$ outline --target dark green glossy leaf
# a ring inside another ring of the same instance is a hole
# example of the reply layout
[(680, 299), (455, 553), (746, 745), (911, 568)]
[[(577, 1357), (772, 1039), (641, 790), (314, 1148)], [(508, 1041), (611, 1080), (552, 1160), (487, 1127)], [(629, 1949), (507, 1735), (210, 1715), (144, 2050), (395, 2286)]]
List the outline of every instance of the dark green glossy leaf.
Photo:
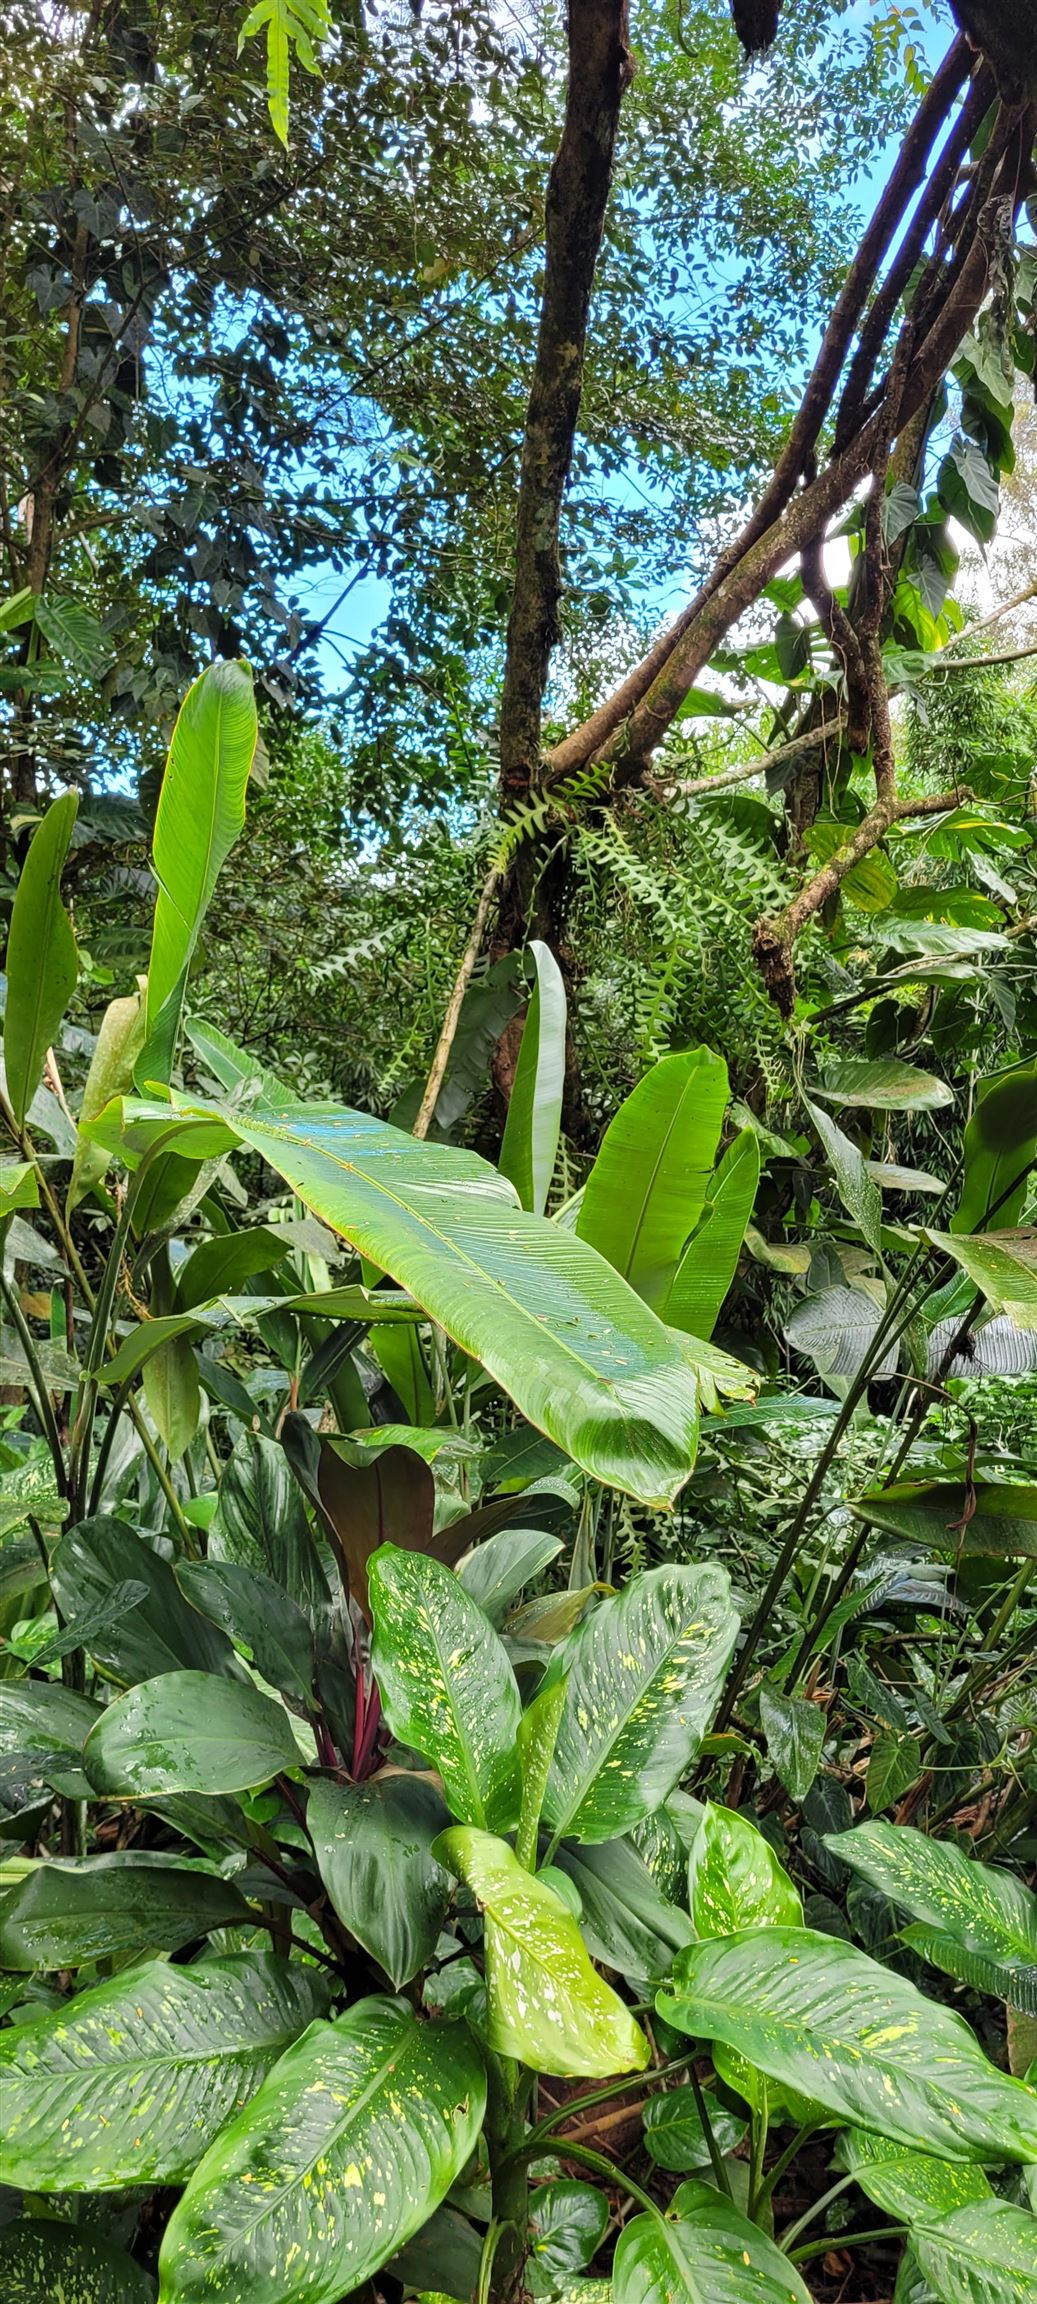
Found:
[(510, 1660), (494, 1629), (454, 1573), (437, 1562), (386, 1544), (371, 1560), (370, 1592), (374, 1629), (373, 1662), (389, 1727), (398, 1740), (423, 1755), (440, 1774), (451, 1811), (465, 1822), (507, 1829), (517, 1819), (521, 1780), (515, 1743), (522, 1705)]
[(530, 2195), (529, 2210), (530, 2250), (526, 2276), (534, 2295), (555, 2296), (563, 2276), (581, 2269), (590, 2262), (603, 2241), (610, 2217), (606, 2195), (584, 2182), (565, 2179), (537, 2187)]
[(222, 1559), (178, 1563), (177, 1580), (187, 1599), (236, 1643), (249, 1651), (257, 1670), (268, 1683), (304, 1705), (311, 1703), (314, 1668), (313, 1634), (307, 1617), (282, 1588), (260, 1570)]
[(919, 1739), (914, 1735), (895, 1727), (881, 1727), (875, 1737), (869, 1759), (866, 1778), (866, 1793), (868, 1806), (874, 1814), (894, 1805), (920, 1776), (922, 1764), (922, 1749)]
[(339, 1917), (380, 1966), (396, 1988), (410, 1981), (429, 1962), (442, 1928), (450, 1896), (450, 1877), (431, 1854), (431, 1843), (448, 1822), (448, 1813), (435, 1787), (415, 1775), (382, 1773), (360, 1784), (317, 1781), (308, 1798), (307, 1823), (324, 1886)]
[(38, 2218), (24, 2217), (0, 2231), (0, 2289), (6, 2304), (150, 2304), (155, 2292), (151, 2278), (127, 2253), (91, 2231)]
[(716, 2190), (692, 2180), (678, 2188), (668, 2216), (639, 2214), (624, 2227), (617, 2245), (613, 2274), (614, 2304), (811, 2304), (808, 2292), (797, 2270), (766, 2235)]
[[(653, 2163), (669, 2172), (684, 2174), (709, 2165), (710, 2151), (694, 2091), (690, 2085), (682, 2085), (650, 2097), (642, 2110), (645, 2147)], [(733, 2152), (744, 2138), (748, 2126), (746, 2118), (707, 2098), (711, 2131), (722, 2155)]]
[(209, 1537), (209, 1555), (263, 1571), (304, 1610), (325, 1605), (329, 1597), (328, 1586), (306, 1516), (304, 1504), (283, 1449), (256, 1432), (240, 1435), (220, 1479), (218, 1512)]
[[(1037, 1485), (977, 1481), (966, 1496), (965, 1482), (902, 1482), (860, 1495), (850, 1507), (859, 1519), (935, 1551), (975, 1554), (996, 1558), (1037, 1558)], [(965, 1506), (974, 1499), (975, 1508), (966, 1519)]]
[(78, 1756), (87, 1735), (99, 1716), (101, 1708), (96, 1702), (63, 1687), (60, 1682), (29, 1679), (0, 1681), (0, 1751), (52, 1752)]
[[(123, 1683), (132, 1683), (184, 1667), (216, 1675), (238, 1671), (231, 1642), (194, 1610), (180, 1592), (171, 1566), (122, 1521), (100, 1517), (81, 1522), (61, 1540), (52, 1562), (52, 1586), (62, 1614), (72, 1622), (88, 1617), (98, 1628), (91, 1633), (89, 1651), (97, 1663)], [(148, 1596), (107, 1628), (103, 1613), (115, 1588), (128, 1583), (144, 1584)]]
[(0, 1911), (0, 1966), (18, 1970), (75, 1968), (92, 1961), (163, 1949), (171, 1952), (219, 1927), (249, 1922), (249, 1908), (234, 1885), (183, 1859), (129, 1853), (40, 1863), (7, 1896)]
[(83, 1764), (97, 1792), (127, 1798), (185, 1792), (224, 1793), (257, 1788), (286, 1770), (298, 1770), (303, 1762), (284, 1708), (247, 1683), (219, 1680), (199, 1672), (168, 1673), (130, 1689), (107, 1708), (84, 1746)]
[(1037, 1057), (979, 1084), (974, 1108), (965, 1131), (963, 1183), (960, 1201), (950, 1226), (955, 1234), (968, 1234), (984, 1230), (989, 1223), (1005, 1227), (1016, 1224), (1028, 1197), (1028, 1177), (1037, 1155)]
[(819, 1708), (805, 1699), (790, 1697), (767, 1681), (760, 1688), (760, 1716), (770, 1758), (782, 1783), (794, 1799), (803, 1799), (815, 1780), (825, 1740), (825, 1715)]
[(675, 1950), (691, 1940), (692, 1930), (687, 1913), (661, 1892), (649, 1869), (629, 1839), (597, 1844), (560, 1847), (555, 1863), (576, 1891), (582, 1933), (592, 1956), (643, 1989), (658, 1982), (668, 1973)]

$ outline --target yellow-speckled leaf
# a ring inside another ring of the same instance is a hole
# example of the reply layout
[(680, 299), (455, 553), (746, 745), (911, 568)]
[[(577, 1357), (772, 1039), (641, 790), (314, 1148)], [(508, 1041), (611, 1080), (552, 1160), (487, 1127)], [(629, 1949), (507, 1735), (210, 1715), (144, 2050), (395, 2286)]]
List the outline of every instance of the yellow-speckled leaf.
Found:
[(923, 2272), (941, 2304), (1037, 2304), (1037, 2218), (1001, 2200), (991, 2199), (960, 2208), (939, 2222), (912, 2228), (912, 2245)]
[(725, 2043), (768, 2075), (853, 2123), (953, 2159), (1031, 2161), (1037, 2158), (1037, 2094), (991, 2065), (964, 2019), (925, 1998), (907, 1979), (880, 1965), (847, 1942), (805, 1929), (783, 1927), (751, 1931), (684, 1948), (675, 1959), (672, 1987), (657, 1994), (659, 2013), (693, 2035)]
[[(1017, 2006), (1037, 2008), (1037, 1898), (1015, 1874), (976, 1861), (952, 1843), (935, 1840), (913, 1828), (875, 1820), (827, 1838), (827, 1846), (874, 1887), (926, 1927), (909, 1932), (918, 1949), (942, 1968), (1014, 2001)], [(988, 1981), (965, 1963), (991, 1963)], [(955, 1947), (963, 1957), (957, 1966), (954, 1961)]]
[(689, 1861), (689, 1908), (697, 1937), (704, 1939), (733, 1934), (743, 1929), (777, 1925), (800, 1925), (804, 1913), (799, 1892), (762, 1834), (744, 1818), (727, 1808), (709, 1802), (693, 1843)]
[(513, 1668), (504, 1646), (480, 1607), (453, 1572), (427, 1556), (384, 1544), (372, 1557), (369, 1569), (369, 1594), (374, 1629), (373, 1661), (386, 1720), (394, 1736), (426, 1758), (441, 1777), (449, 1809), (463, 1822), (504, 1830), (517, 1821), (520, 1793), (520, 1767), (516, 1742), (522, 1706)]
[(853, 2176), (870, 2201), (887, 2213), (910, 2225), (920, 2221), (932, 2221), (993, 2196), (992, 2189), (982, 2168), (976, 2164), (939, 2159), (868, 2131), (852, 2128), (841, 2133), (836, 2142), (835, 2165)]
[(650, 2056), (649, 2043), (622, 2001), (593, 1968), (572, 1912), (547, 1882), (526, 1872), (506, 1842), (468, 1827), (454, 1827), (434, 1844), (433, 1854), (470, 1888), (484, 1914), (488, 2040), (497, 2053), (519, 2059), (532, 2069), (557, 2076), (596, 2077), (645, 2068)]
[(668, 2216), (642, 2214), (626, 2224), (616, 2249), (613, 2278), (615, 2304), (810, 2304), (809, 2293), (794, 2265), (765, 2234), (715, 2189), (692, 2180), (679, 2187)]
[(167, 2227), (160, 2258), (160, 2304), (286, 2304), (335, 2304), (378, 2270), (429, 2219), (466, 2163), (477, 2140), (485, 2105), (485, 2068), (474, 2038), (462, 2018), (423, 2023), (401, 2002), (368, 1998), (336, 2023), (316, 2022), (285, 2054), (241, 2115), (225, 2130), (198, 2167)]
[(155, 2289), (149, 2275), (122, 2249), (89, 2230), (40, 2218), (21, 2217), (0, 2232), (0, 2292), (6, 2304), (151, 2304)]

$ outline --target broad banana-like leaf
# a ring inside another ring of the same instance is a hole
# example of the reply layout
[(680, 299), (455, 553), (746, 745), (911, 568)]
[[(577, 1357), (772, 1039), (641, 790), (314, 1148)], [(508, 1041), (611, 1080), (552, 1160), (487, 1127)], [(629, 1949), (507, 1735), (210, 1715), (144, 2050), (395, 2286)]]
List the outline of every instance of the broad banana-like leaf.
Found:
[(154, 2285), (148, 2274), (122, 2249), (94, 2233), (78, 2226), (25, 2216), (0, 2231), (0, 2290), (7, 2304), (152, 2304)]
[(197, 2168), (167, 2227), (160, 2258), (162, 2304), (218, 2304), (232, 2294), (262, 2304), (334, 2304), (368, 2279), (429, 2219), (465, 2165), (477, 2141), (485, 2105), (486, 2083), (482, 2056), (463, 2018), (420, 2023), (402, 2002), (367, 1998), (334, 2023), (317, 2022), (281, 2059), (242, 2114), (230, 2124)]
[(853, 2175), (868, 2198), (884, 2212), (909, 2225), (953, 2213), (958, 2208), (992, 2197), (992, 2189), (982, 2168), (975, 2163), (938, 2159), (897, 2141), (851, 2127), (836, 2138), (835, 2163), (842, 2170)]
[(251, 673), (243, 662), (219, 662), (208, 667), (189, 690), (178, 715), (163, 778), (153, 836), (153, 866), (158, 884), (148, 976), (145, 1045), (137, 1060), (134, 1077), (142, 1084), (169, 1080), (191, 959), (220, 871), (244, 824), (246, 790), (258, 734)]
[(201, 1388), (196, 1356), (190, 1340), (182, 1334), (167, 1339), (143, 1362), (142, 1385), (147, 1406), (171, 1460), (179, 1461), (195, 1438), (201, 1411)]
[(603, 1602), (573, 1633), (552, 1664), (552, 1675), (566, 1675), (568, 1687), (545, 1796), (544, 1817), (556, 1835), (590, 1842), (616, 1839), (662, 1804), (695, 1755), (717, 1703), (738, 1629), (726, 1571), (710, 1566), (665, 1565), (637, 1575), (622, 1593)]
[(726, 1064), (708, 1049), (700, 1048), (661, 1058), (622, 1105), (607, 1130), (584, 1191), (577, 1222), (577, 1234), (600, 1252), (654, 1310), (663, 1306), (685, 1246), (702, 1214), (729, 1094)]
[(250, 1923), (249, 1907), (234, 1884), (187, 1860), (131, 1851), (65, 1862), (55, 1860), (35, 1865), (5, 1897), (0, 1912), (0, 1967), (18, 1970), (78, 1968), (88, 1962), (166, 1949), (170, 1952), (205, 1935), (212, 1928)]
[[(1037, 1484), (978, 1481), (967, 1486), (964, 1477), (958, 1481), (900, 1482), (865, 1493), (850, 1504), (856, 1518), (933, 1551), (985, 1555), (994, 1559), (1037, 1558)], [(965, 1519), (966, 1497), (975, 1507)]]
[(737, 1137), (722, 1158), (708, 1187), (703, 1220), (683, 1253), (661, 1312), (667, 1324), (700, 1338), (710, 1337), (735, 1275), (746, 1229), (752, 1214), (760, 1173), (759, 1142), (754, 1132), (747, 1128)]
[(613, 2275), (614, 2304), (811, 2304), (809, 2293), (794, 2265), (767, 2236), (718, 2191), (692, 2179), (678, 2189), (668, 2215), (639, 2215), (626, 2223), (616, 2247)]
[(699, 1383), (680, 1336), (672, 1335), (585, 1240), (518, 1207), (508, 1181), (472, 1152), (421, 1142), (368, 1116), (332, 1107), (299, 1106), (224, 1112), (226, 1127), (259, 1153), (317, 1214), (409, 1292), (464, 1350), (478, 1358), (527, 1416), (585, 1470), (648, 1503), (671, 1503), (693, 1465), (697, 1440)]
[(62, 902), (60, 881), (78, 809), (78, 793), (70, 790), (54, 800), (32, 836), (11, 909), (6, 962), (7, 986), (4, 1022), (4, 1059), (8, 1096), (17, 1126), (22, 1126), (42, 1075), (44, 1064), (76, 982), (79, 961), (74, 935)]
[(810, 1930), (784, 1927), (747, 1932), (686, 1948), (676, 1956), (672, 1988), (659, 1992), (657, 2006), (666, 2019), (694, 2035), (725, 2043), (765, 2074), (811, 2098), (844, 2119), (949, 2158), (1030, 2161), (1037, 2157), (1037, 2094), (991, 2065), (964, 2019), (926, 1999), (907, 1979), (880, 1965), (848, 1943)]
[(184, 1792), (228, 1793), (261, 1787), (285, 1770), (299, 1769), (302, 1760), (286, 1710), (248, 1683), (191, 1671), (166, 1674), (133, 1687), (106, 1708), (84, 1745), (83, 1765), (96, 1791), (110, 1796), (147, 1798)]
[(1004, 1228), (1016, 1224), (1027, 1200), (1029, 1175), (1037, 1155), (1037, 1059), (1033, 1058), (979, 1084), (975, 1105), (964, 1135), (964, 1174), (960, 1201), (950, 1224), (955, 1235), (982, 1231), (992, 1223)]
[[(144, 1042), (145, 1011), (140, 993), (110, 1002), (102, 1020), (84, 1088), (80, 1110), (80, 1122), (92, 1121), (113, 1098), (130, 1092), (134, 1065)], [(78, 1132), (67, 1204), (69, 1214), (103, 1180), (108, 1164), (108, 1152)]]
[(560, 2076), (601, 2077), (644, 2068), (650, 2059), (649, 2043), (622, 2001), (593, 1968), (572, 1912), (553, 1887), (524, 1869), (506, 1842), (481, 1831), (459, 1825), (440, 1836), (433, 1854), (470, 1888), (484, 1915), (488, 2040), (500, 2055), (518, 2058), (533, 2070)]
[(307, 1822), (322, 1879), (336, 1913), (398, 1989), (428, 1964), (441, 1932), (450, 1896), (450, 1876), (431, 1854), (432, 1843), (448, 1822), (448, 1811), (433, 1784), (413, 1774), (382, 1772), (361, 1783), (317, 1781), (308, 1797)]
[[(924, 1925), (906, 1932), (913, 1946), (942, 1969), (1013, 2000), (1015, 2005), (1037, 2011), (1037, 1899), (1016, 1874), (977, 1862), (952, 1843), (938, 1841), (913, 1828), (875, 1820), (826, 1838), (826, 1846), (874, 1887)], [(981, 1964), (974, 1974), (969, 1968), (972, 1959)], [(956, 1947), (963, 1963), (954, 1966)]]
[(287, 2046), (327, 2004), (327, 1990), (317, 1970), (257, 1952), (211, 1959), (186, 1968), (158, 1960), (135, 1967), (18, 2027), (0, 2033), (0, 2093), (4, 2104), (6, 2182), (34, 2193), (101, 2190), (183, 2181), (232, 2113), (237, 2112)]
[(500, 1172), (513, 1183), (523, 1208), (542, 1216), (544, 1212), (555, 1163), (560, 1128), (565, 1068), (566, 998), (563, 978), (549, 946), (534, 939), (529, 947), (537, 976), (526, 1016), (500, 1153)]
[(1037, 2218), (1003, 2200), (989, 2199), (958, 2209), (944, 2219), (912, 2227), (911, 2244), (922, 2272), (941, 2304), (1037, 2304)]
[(747, 1928), (802, 1925), (803, 1909), (799, 1892), (762, 1834), (744, 1818), (725, 1807), (708, 1803), (689, 1856), (689, 1907), (696, 1935), (701, 1939), (730, 1935)]
[(955, 1260), (983, 1294), (995, 1312), (1004, 1314), (1023, 1330), (1037, 1329), (1037, 1231), (1031, 1229), (969, 1234), (929, 1232), (931, 1242)]
[(494, 1628), (453, 1572), (429, 1558), (385, 1544), (370, 1563), (369, 1589), (374, 1628), (373, 1663), (386, 1719), (394, 1736), (429, 1760), (442, 1778), (449, 1807), (462, 1821), (490, 1829), (507, 1829), (518, 1819), (520, 1772), (516, 1740), (522, 1708), (512, 1664)]

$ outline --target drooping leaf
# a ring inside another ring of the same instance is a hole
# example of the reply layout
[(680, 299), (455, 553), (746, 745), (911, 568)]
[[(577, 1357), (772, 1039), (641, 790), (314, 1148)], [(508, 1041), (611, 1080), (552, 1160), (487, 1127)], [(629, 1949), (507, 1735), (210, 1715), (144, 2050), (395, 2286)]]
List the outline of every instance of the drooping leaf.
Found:
[(249, 1651), (259, 1673), (271, 1685), (303, 1705), (313, 1703), (314, 1643), (309, 1621), (293, 1600), (264, 1572), (234, 1562), (208, 1558), (202, 1561), (177, 1563), (177, 1580), (188, 1601), (238, 1645)]
[(922, 2272), (942, 2304), (1037, 2304), (1037, 2218), (1002, 2200), (988, 2199), (958, 2209), (940, 2220), (912, 2227), (912, 2245)]
[(675, 1950), (691, 1940), (692, 1928), (686, 1912), (664, 1895), (630, 1839), (581, 1846), (564, 1845), (557, 1851), (556, 1864), (577, 1892), (581, 1932), (592, 1955), (642, 1988), (657, 1983), (668, 1973)]
[[(651, 2096), (643, 2108), (643, 2126), (645, 2147), (654, 2164), (672, 2173), (685, 2174), (709, 2164), (710, 2152), (695, 2093), (690, 2085), (682, 2085)], [(748, 2124), (745, 2117), (707, 2099), (708, 2116), (714, 2139), (722, 2155), (733, 2152), (744, 2138)]]
[(290, 1253), (293, 1243), (287, 1227), (259, 1225), (206, 1239), (193, 1249), (177, 1274), (176, 1295), (178, 1307), (187, 1310), (239, 1289), (243, 1281), (273, 1269)]
[(363, 1783), (316, 1782), (309, 1796), (307, 1822), (322, 1880), (338, 1916), (397, 1988), (410, 1981), (429, 1962), (441, 1931), (450, 1896), (450, 1877), (431, 1854), (432, 1842), (448, 1822), (448, 1813), (436, 1788), (418, 1776), (381, 1773)]
[(543, 1216), (555, 1163), (560, 1126), (565, 1068), (566, 1002), (564, 980), (549, 946), (534, 939), (528, 948), (535, 967), (535, 983), (525, 1020), (500, 1153), (499, 1170), (514, 1185), (522, 1207)]
[(424, 1756), (441, 1775), (450, 1809), (465, 1822), (504, 1829), (517, 1821), (520, 1779), (516, 1742), (521, 1706), (514, 1670), (496, 1632), (454, 1573), (437, 1562), (385, 1544), (370, 1563), (370, 1596), (374, 1627), (373, 1662), (387, 1722), (394, 1736)]
[(172, 1461), (179, 1461), (195, 1437), (201, 1413), (201, 1388), (196, 1354), (189, 1339), (182, 1334), (166, 1340), (144, 1360), (142, 1376), (144, 1396), (154, 1423)]
[(657, 1995), (660, 2013), (686, 2031), (727, 2044), (760, 2071), (814, 2099), (841, 2118), (951, 2159), (997, 2159), (1025, 2161), (1037, 2156), (1037, 2096), (990, 2064), (963, 2018), (927, 2000), (905, 1978), (875, 1962), (847, 1942), (806, 1929), (775, 1928), (691, 1946), (676, 1955), (673, 1986)]
[[(139, 992), (110, 1002), (102, 1019), (81, 1100), (80, 1119), (83, 1123), (93, 1120), (114, 1098), (130, 1092), (134, 1065), (143, 1044), (145, 1022), (144, 1003)], [(103, 1180), (110, 1159), (106, 1150), (78, 1131), (67, 1205), (69, 1213)]]
[(964, 1170), (961, 1197), (949, 1228), (958, 1235), (982, 1231), (994, 1222), (1002, 1228), (1015, 1225), (1026, 1202), (1030, 1171), (1037, 1156), (1037, 1057), (978, 1084), (975, 1106), (966, 1127), (964, 1143)]
[(76, 983), (78, 958), (74, 935), (62, 902), (60, 881), (78, 809), (78, 793), (70, 790), (52, 802), (33, 835), (22, 868), (10, 916), (6, 960), (7, 988), (4, 1021), (4, 1059), (8, 1096), (17, 1126), (22, 1127), (42, 1075), (45, 1061)]
[(471, 1890), (484, 1915), (489, 2044), (500, 2054), (517, 2058), (533, 2070), (563, 2076), (597, 2077), (644, 2068), (650, 2058), (649, 2043), (620, 1999), (594, 1970), (571, 1911), (553, 1888), (523, 1868), (507, 1843), (479, 1830), (459, 1825), (441, 1836), (433, 1852)]
[(726, 1064), (709, 1050), (700, 1048), (661, 1058), (625, 1101), (609, 1126), (584, 1191), (577, 1222), (578, 1235), (597, 1249), (649, 1305), (658, 1310), (665, 1301), (686, 1244), (702, 1214), (729, 1092)]
[(333, 2024), (317, 2023), (283, 2055), (242, 2115), (231, 2122), (197, 2168), (167, 2227), (160, 2259), (163, 2304), (203, 2304), (239, 2291), (257, 2304), (336, 2304), (382, 2266), (427, 2221), (467, 2162), (479, 2132), (487, 2094), (482, 2056), (463, 2018), (422, 2023), (400, 2002), (368, 1998)]
[(763, 1835), (741, 1815), (709, 1802), (689, 1857), (689, 1907), (696, 1935), (701, 1939), (733, 1934), (741, 1929), (802, 1924), (802, 1898)]
[(126, 2252), (98, 2234), (75, 2225), (24, 2216), (0, 2231), (0, 2289), (7, 2304), (152, 2304), (154, 2284), (148, 2275)]
[(933, 1839), (911, 1827), (873, 1821), (827, 1838), (826, 1845), (891, 1901), (949, 1941), (948, 1952), (956, 1945), (965, 1953), (992, 1964), (1001, 1977), (1001, 1987), (1014, 1982), (1027, 1991), (1019, 2005), (1037, 2004), (1037, 1898), (1013, 1872), (981, 1863), (950, 1842)]
[(0, 1218), (6, 1218), (19, 1209), (34, 1208), (39, 1205), (39, 1188), (35, 1170), (31, 1163), (0, 1160)]
[(891, 1057), (877, 1059), (846, 1057), (830, 1064), (823, 1083), (819, 1084), (816, 1094), (837, 1106), (859, 1106), (880, 1111), (905, 1111), (936, 1110), (954, 1104), (953, 1091), (936, 1077)]
[(33, 2192), (99, 2191), (184, 2180), (229, 2117), (247, 2101), (270, 2066), (327, 2003), (327, 1990), (316, 1969), (250, 1952), (208, 1960), (186, 1968), (158, 1960), (133, 1968), (40, 2015), (32, 2024), (0, 2032), (0, 2079), (5, 2119), (5, 2181)]
[(67, 1861), (52, 1860), (38, 1865), (7, 1895), (0, 1910), (0, 1966), (16, 1970), (75, 1968), (96, 1960), (163, 1949), (172, 1951), (205, 1935), (210, 1929), (249, 1922), (249, 1907), (232, 1883), (186, 1861), (126, 1852)]
[(880, 1188), (868, 1172), (868, 1165), (858, 1147), (817, 1105), (808, 1102), (807, 1107), (830, 1163), (844, 1208), (867, 1244), (881, 1260), (882, 1210)]
[(303, 68), (312, 74), (318, 73), (317, 50), (329, 31), (328, 0), (257, 0), (242, 25), (239, 37), (239, 50), (246, 40), (265, 30), (267, 45), (267, 99), (271, 123), (282, 144), (288, 145), (290, 57), (293, 50)]
[(1037, 1484), (976, 1482), (968, 1492), (968, 1502), (975, 1501), (975, 1509), (966, 1517), (967, 1492), (964, 1481), (915, 1482), (905, 1481), (862, 1494), (850, 1506), (857, 1518), (933, 1551), (982, 1555), (998, 1559), (1037, 1557)]
[(141, 1085), (169, 1080), (191, 958), (221, 869), (244, 824), (246, 789), (257, 742), (257, 721), (250, 670), (241, 662), (218, 662), (209, 666), (189, 690), (178, 716), (164, 772), (153, 838), (153, 865), (158, 885), (148, 977), (145, 1045), (136, 1063), (135, 1076)]
[(770, 1682), (763, 1682), (760, 1691), (760, 1716), (769, 1756), (782, 1783), (794, 1799), (804, 1799), (814, 1781), (824, 1746), (826, 1723), (824, 1711), (806, 1699), (789, 1696)]
[[(858, 1374), (873, 1345), (882, 1316), (879, 1306), (861, 1288), (838, 1285), (827, 1287), (794, 1307), (784, 1326), (788, 1343), (812, 1360), (820, 1375), (836, 1389), (845, 1388)], [(899, 1360), (899, 1346), (896, 1341), (886, 1346), (873, 1370), (876, 1381), (895, 1374)]]
[[(63, 1616), (71, 1622), (88, 1617), (94, 1627), (89, 1637), (89, 1652), (100, 1666), (125, 1685), (149, 1679), (158, 1673), (186, 1668), (212, 1674), (234, 1672), (237, 1668), (231, 1641), (192, 1609), (180, 1592), (171, 1566), (125, 1523), (104, 1516), (82, 1521), (62, 1538), (52, 1562), (52, 1587)], [(128, 1584), (143, 1584), (148, 1596), (115, 1622), (106, 1623), (105, 1612), (115, 1588)]]
[(115, 1700), (102, 1715), (84, 1745), (83, 1766), (97, 1791), (111, 1796), (144, 1798), (183, 1792), (227, 1793), (260, 1787), (285, 1770), (298, 1770), (302, 1761), (288, 1717), (283, 1708), (249, 1684), (196, 1672), (173, 1672), (139, 1684)]
[(760, 1166), (759, 1140), (750, 1128), (738, 1135), (721, 1160), (708, 1186), (703, 1219), (682, 1255), (662, 1309), (667, 1324), (700, 1338), (710, 1337), (733, 1280), (759, 1182)]
[(809, 2292), (790, 2259), (722, 2194), (706, 2185), (691, 2179), (678, 2189), (667, 2216), (640, 2214), (626, 2223), (617, 2245), (613, 2273), (614, 2304), (810, 2304)]
[(524, 1585), (539, 1575), (562, 1552), (562, 1540), (543, 1529), (509, 1528), (487, 1538), (458, 1562), (457, 1575), (494, 1625), (499, 1628), (512, 1602)]
[(953, 2213), (956, 2209), (993, 2196), (987, 2177), (977, 2164), (932, 2157), (901, 2142), (853, 2127), (842, 2132), (836, 2140), (835, 2163), (841, 2170), (853, 2174), (868, 2198), (885, 2212), (909, 2225)]

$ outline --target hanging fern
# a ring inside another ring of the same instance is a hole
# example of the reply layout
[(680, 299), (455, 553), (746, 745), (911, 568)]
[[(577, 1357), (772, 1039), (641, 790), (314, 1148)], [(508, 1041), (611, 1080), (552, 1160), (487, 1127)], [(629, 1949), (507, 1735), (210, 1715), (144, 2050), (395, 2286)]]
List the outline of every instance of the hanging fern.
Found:
[(239, 55), (247, 40), (265, 30), (267, 47), (267, 89), (269, 114), (275, 133), (286, 148), (288, 143), (290, 60), (293, 49), (300, 65), (312, 75), (319, 75), (318, 48), (330, 33), (329, 0), (257, 0), (241, 27), (238, 44)]

